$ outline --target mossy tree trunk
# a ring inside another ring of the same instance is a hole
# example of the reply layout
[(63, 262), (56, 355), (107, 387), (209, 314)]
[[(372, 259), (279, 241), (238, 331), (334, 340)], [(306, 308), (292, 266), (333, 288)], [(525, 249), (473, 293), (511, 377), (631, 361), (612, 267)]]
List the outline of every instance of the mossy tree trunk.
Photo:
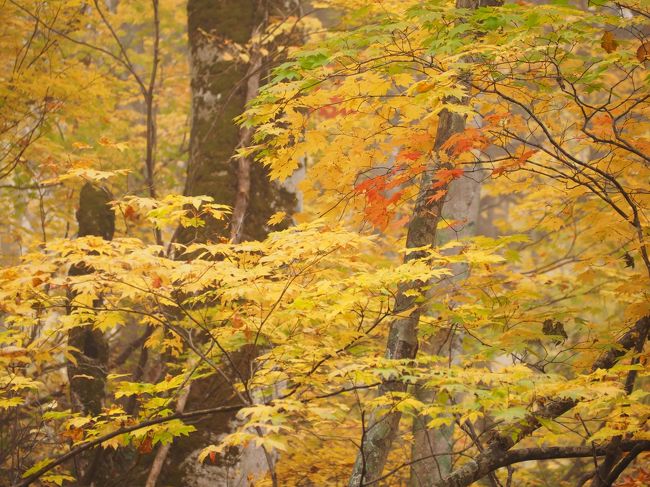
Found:
[[(268, 59), (261, 59), (259, 52), (250, 52), (250, 62), (243, 62), (237, 58), (233, 43), (243, 46), (249, 44), (254, 33), (262, 29), (270, 17), (286, 14), (297, 2), (242, 0), (187, 0), (188, 31), (192, 102), (189, 159), (184, 193), (189, 196), (208, 195), (217, 203), (234, 207), (233, 223), (206, 218), (205, 225), (197, 228), (178, 228), (174, 239), (176, 243), (185, 244), (231, 239), (236, 241), (265, 239), (270, 229), (266, 223), (271, 215), (278, 211), (293, 213), (296, 202), (295, 195), (280, 184), (269, 180), (267, 170), (260, 165), (234, 158), (237, 148), (250, 143), (251, 131), (241, 129), (233, 120), (244, 112), (247, 101), (254, 97), (268, 70)], [(197, 451), (231, 431), (237, 422), (234, 413), (215, 416), (193, 436), (177, 440), (158, 473), (169, 485), (246, 485), (269, 468), (269, 456), (259, 448), (248, 447), (242, 451), (230, 451), (205, 465), (197, 465)], [(187, 400), (188, 408), (193, 404), (227, 405), (239, 401), (232, 385), (242, 377), (247, 378), (253, 361), (258, 353), (255, 347), (245, 347), (236, 353), (231, 353), (228, 375), (231, 381), (215, 376), (192, 384)]]
[[(247, 99), (248, 77), (261, 75), (239, 59), (232, 59), (231, 44), (245, 45), (250, 41), (252, 34), (275, 10), (283, 7), (285, 3), (253, 0), (189, 0), (187, 7), (192, 100), (190, 147), (185, 193), (190, 196), (209, 195), (218, 203), (234, 206), (238, 190), (238, 163), (233, 157), (241, 139), (241, 130), (232, 120), (243, 113)], [(241, 232), (241, 240), (262, 240), (268, 233), (267, 220), (276, 211), (292, 212), (296, 197), (277, 183), (269, 181), (266, 169), (254, 163), (250, 168), (250, 186), (248, 198), (248, 210), (244, 217)], [(229, 224), (209, 218), (204, 227), (179, 229), (175, 241), (182, 243), (213, 241), (230, 235)], [(265, 70), (263, 64), (258, 69)]]
[[(74, 411), (89, 415), (98, 415), (101, 411), (105, 396), (105, 388), (108, 369), (109, 349), (107, 340), (102, 331), (93, 327), (93, 323), (73, 328), (68, 335), (68, 345), (75, 349), (72, 353), (74, 360), (67, 363), (67, 372), (69, 380), (72, 405)], [(107, 240), (112, 240), (115, 227), (115, 214), (109, 203), (113, 198), (106, 189), (86, 183), (80, 193), (79, 208), (76, 215), (79, 227), (78, 237), (97, 236)], [(102, 449), (84, 455), (76, 462), (78, 483), (82, 485), (90, 485), (96, 475), (101, 463)], [(94, 269), (82, 264), (71, 267), (69, 276), (78, 276), (91, 274)], [(70, 293), (69, 300), (68, 313), (75, 313), (74, 293)], [(94, 308), (100, 307), (102, 303), (96, 302)]]

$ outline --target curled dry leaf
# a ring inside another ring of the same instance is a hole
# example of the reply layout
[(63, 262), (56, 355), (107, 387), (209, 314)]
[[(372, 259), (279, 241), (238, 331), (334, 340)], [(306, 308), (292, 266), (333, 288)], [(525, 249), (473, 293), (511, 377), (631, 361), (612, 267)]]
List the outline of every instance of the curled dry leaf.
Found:
[(639, 61), (639, 62), (643, 63), (649, 60), (650, 60), (650, 41), (646, 41), (639, 46), (636, 53), (636, 56)]
[(615, 52), (618, 47), (618, 43), (615, 38), (614, 34), (610, 31), (606, 31), (603, 35), (601, 41), (601, 47), (608, 53)]

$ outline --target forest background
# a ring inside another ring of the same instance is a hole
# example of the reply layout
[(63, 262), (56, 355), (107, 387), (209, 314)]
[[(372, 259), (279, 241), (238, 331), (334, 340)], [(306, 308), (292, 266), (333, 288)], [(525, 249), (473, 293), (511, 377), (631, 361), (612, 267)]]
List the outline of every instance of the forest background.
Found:
[(303, 2), (296, 0), (2, 0), (0, 6), (0, 200), (6, 214), (0, 227), (0, 484), (15, 487), (31, 485), (256, 486), (390, 485), (429, 486), (641, 486), (650, 483), (648, 418), (649, 242), (650, 5), (648, 1), (338, 0)]

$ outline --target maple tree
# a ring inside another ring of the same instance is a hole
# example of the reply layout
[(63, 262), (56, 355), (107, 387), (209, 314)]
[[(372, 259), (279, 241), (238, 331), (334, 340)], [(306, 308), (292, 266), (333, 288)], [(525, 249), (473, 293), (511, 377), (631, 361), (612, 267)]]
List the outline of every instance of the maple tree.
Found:
[(148, 485), (194, 485), (198, 477), (215, 485), (408, 485), (415, 486), (520, 485), (646, 485), (649, 473), (647, 338), (650, 327), (648, 72), (650, 9), (644, 0), (514, 3), (485, 0), (330, 0), (309, 5), (249, 1), (238, 11), (231, 2), (102, 2), (13, 0), (3, 3), (0, 126), (0, 198), (8, 210), (3, 226), (0, 277), (0, 467), (7, 485)]

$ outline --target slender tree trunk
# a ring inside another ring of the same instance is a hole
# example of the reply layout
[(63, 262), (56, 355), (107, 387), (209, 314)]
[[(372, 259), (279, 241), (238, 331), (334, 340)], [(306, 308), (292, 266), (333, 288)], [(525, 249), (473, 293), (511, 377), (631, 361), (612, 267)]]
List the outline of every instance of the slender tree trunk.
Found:
[[(239, 243), (242, 239), (245, 220), (248, 210), (250, 200), (251, 178), (251, 166), (252, 162), (250, 156), (237, 158), (238, 167), (237, 170), (237, 191), (234, 203), (231, 221), (230, 238), (233, 243)], [(253, 46), (251, 56), (251, 61), (247, 75), (248, 79), (247, 82), (246, 103), (249, 103), (257, 94), (259, 90), (262, 66), (262, 55), (258, 46)], [(242, 127), (240, 131), (240, 137), (238, 148), (244, 148), (250, 145), (253, 133), (253, 127)]]
[[(146, 481), (145, 487), (155, 487), (166, 459), (171, 448), (171, 443), (164, 444), (157, 451)], [(190, 384), (187, 384), (182, 390), (178, 398), (175, 410), (178, 413), (183, 413), (190, 393)]]
[[(423, 487), (451, 473), (451, 454), (453, 443), (453, 425), (445, 426), (435, 429), (428, 429), (429, 417), (415, 416), (413, 423), (413, 442), (411, 458), (414, 462), (411, 467), (409, 484), (413, 487)], [(478, 220), (480, 193), (480, 173), (467, 175), (451, 183), (443, 209), (443, 219), (451, 225), (438, 231), (438, 244), (442, 245), (448, 242), (469, 237), (475, 234)], [(460, 335), (453, 328), (444, 328), (428, 340), (422, 341), (419, 349), (420, 353), (447, 357), (448, 363), (453, 363), (462, 344)], [(452, 288), (462, 285), (462, 281), (467, 277), (468, 267), (462, 264), (455, 264), (452, 268), (453, 275), (443, 281), (433, 292), (438, 295), (450, 294)], [(416, 398), (426, 404), (433, 401), (436, 395), (434, 390), (417, 385), (415, 391)]]
[[(389, 411), (379, 417), (373, 413), (369, 425), (364, 426), (364, 433), (361, 447), (356, 459), (349, 482), (349, 487), (357, 487), (381, 477), (392, 443), (398, 431), (401, 415), (399, 411)], [(422, 179), (414, 212), (409, 222), (406, 248), (422, 247), (435, 244), (437, 227), (441, 216), (445, 198), (435, 201), (428, 200), (432, 193), (429, 170)], [(418, 348), (417, 328), (420, 316), (424, 310), (418, 305), (408, 317), (397, 319), (391, 323), (385, 356), (390, 359), (414, 359)], [(451, 136), (464, 130), (466, 117), (444, 110), (440, 114), (434, 150), (438, 151)], [(409, 291), (420, 288), (423, 283), (411, 283), (399, 287), (395, 303), (395, 313), (400, 314), (416, 305), (416, 298)], [(500, 5), (503, 0), (456, 0), (457, 8), (475, 8)], [(404, 383), (393, 381), (387, 381), (380, 387), (380, 394), (389, 394), (393, 392), (403, 392), (407, 389)], [(407, 255), (406, 260), (422, 257), (422, 252), (412, 252)], [(430, 170), (437, 168), (434, 163)], [(468, 101), (460, 100), (460, 104)], [(450, 190), (448, 186), (442, 190)]]
[[(366, 482), (375, 480), (381, 476), (392, 442), (396, 435), (401, 417), (401, 413), (397, 411), (389, 411), (379, 417), (374, 413), (365, 429), (364, 438), (349, 481), (351, 487), (361, 486)], [(436, 233), (445, 198), (436, 201), (430, 198), (439, 188), (432, 189), (431, 173), (437, 166), (433, 163), (420, 182), (420, 189), (413, 214), (409, 222), (406, 243), (407, 249), (434, 245), (436, 241)], [(418, 348), (417, 327), (422, 310), (421, 306), (416, 306), (409, 316), (397, 319), (391, 323), (385, 356), (390, 359), (414, 359)], [(450, 136), (464, 129), (465, 117), (445, 111), (441, 112), (436, 138), (435, 151), (439, 149)], [(421, 288), (427, 283), (419, 282), (412, 282), (399, 287), (395, 302), (394, 313), (399, 316), (416, 305), (416, 296), (408, 291)], [(406, 385), (398, 381), (387, 381), (380, 387), (380, 395), (406, 391)], [(423, 257), (424, 252), (411, 252), (405, 257), (405, 261)]]

